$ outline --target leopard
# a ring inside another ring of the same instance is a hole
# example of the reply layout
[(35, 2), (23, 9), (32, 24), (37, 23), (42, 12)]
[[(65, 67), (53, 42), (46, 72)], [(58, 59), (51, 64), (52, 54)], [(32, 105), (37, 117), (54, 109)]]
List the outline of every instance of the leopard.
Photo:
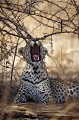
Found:
[(24, 69), (22, 73), (20, 82), (19, 89), (17, 96), (15, 98), (14, 103), (25, 103), (29, 101), (31, 101), (37, 103), (48, 103), (49, 101), (52, 102), (52, 97), (50, 84), (48, 74), (46, 68), (46, 66), (44, 62), (44, 59), (47, 53), (46, 47), (45, 49), (42, 44), (40, 43), (42, 42), (36, 41), (29, 41), (31, 42), (27, 43), (25, 47), (23, 47), (19, 48), (18, 52), (22, 55), (24, 60), (25, 60), (26, 64)]
[(44, 47), (40, 41), (31, 40), (25, 47), (23, 47), (19, 48), (19, 52), (21, 56), (22, 54), (24, 61), (25, 59), (26, 65), (22, 73), (19, 87), (19, 91), (16, 97), (15, 98), (14, 103), (25, 103), (29, 101), (31, 101), (37, 103), (48, 103), (53, 102), (58, 104), (66, 102), (67, 100), (71, 98), (72, 99), (77, 99), (75, 98), (79, 97), (79, 83), (75, 82), (77, 81), (72, 81), (72, 80), (65, 84), (64, 84), (62, 80), (58, 78), (51, 78), (48, 73), (47, 70), (44, 60), (48, 52), (46, 48)]

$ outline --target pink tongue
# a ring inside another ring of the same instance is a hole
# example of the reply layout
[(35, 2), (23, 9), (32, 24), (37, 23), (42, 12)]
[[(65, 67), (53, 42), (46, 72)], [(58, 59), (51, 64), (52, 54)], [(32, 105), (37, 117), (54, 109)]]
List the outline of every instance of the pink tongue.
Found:
[(34, 60), (39, 60), (39, 56), (37, 55), (33, 55)]

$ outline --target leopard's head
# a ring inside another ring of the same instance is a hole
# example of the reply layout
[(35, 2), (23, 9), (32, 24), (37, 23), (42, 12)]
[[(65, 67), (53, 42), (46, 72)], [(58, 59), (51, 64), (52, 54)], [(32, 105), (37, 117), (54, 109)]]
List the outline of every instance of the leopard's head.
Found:
[(37, 41), (29, 41), (31, 42), (27, 43), (25, 47), (21, 47), (19, 50), (19, 52), (27, 62), (32, 63), (37, 63), (43, 61), (43, 59), (44, 59), (47, 52), (46, 48), (44, 48), (41, 42)]

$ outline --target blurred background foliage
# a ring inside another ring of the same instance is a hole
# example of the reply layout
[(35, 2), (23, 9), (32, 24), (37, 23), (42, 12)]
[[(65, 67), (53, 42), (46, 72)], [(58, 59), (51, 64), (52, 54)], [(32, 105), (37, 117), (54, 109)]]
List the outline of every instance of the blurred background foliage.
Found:
[(36, 39), (40, 40), (47, 49), (48, 51), (48, 55), (47, 55), (45, 60), (48, 72), (53, 77), (60, 77), (61, 79), (66, 81), (72, 79), (78, 79), (79, 75), (79, 61), (78, 63), (79, 55), (79, 1), (77, 0), (60, 0), (62, 1), (56, 0), (6, 0), (0, 0), (0, 81), (7, 84), (7, 83), (11, 85), (16, 83), (16, 86), (19, 82), (21, 73), (25, 65), (25, 62), (22, 57), (18, 53), (18, 49), (21, 47), (25, 46), (26, 43), (27, 45), (27, 41), (32, 39)]

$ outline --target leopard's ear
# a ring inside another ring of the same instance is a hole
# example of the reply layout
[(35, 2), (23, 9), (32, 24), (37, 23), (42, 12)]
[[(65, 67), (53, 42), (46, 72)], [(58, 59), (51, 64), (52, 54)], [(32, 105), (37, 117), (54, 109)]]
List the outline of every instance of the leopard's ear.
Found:
[(19, 48), (18, 53), (22, 55), (23, 55), (23, 51), (24, 47), (20, 47), (22, 48)]

